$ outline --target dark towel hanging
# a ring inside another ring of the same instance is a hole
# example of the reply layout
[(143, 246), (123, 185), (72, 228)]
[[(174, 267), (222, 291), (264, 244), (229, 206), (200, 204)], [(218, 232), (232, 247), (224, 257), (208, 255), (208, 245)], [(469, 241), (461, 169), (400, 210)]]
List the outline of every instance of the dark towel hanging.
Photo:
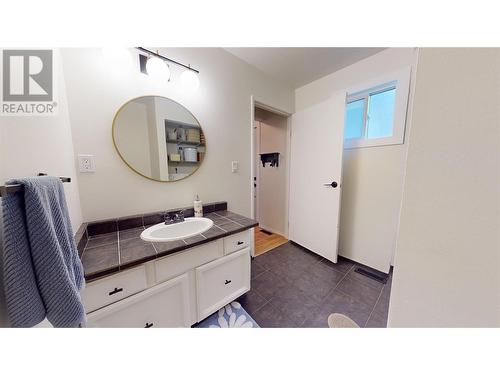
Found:
[(268, 153), (260, 154), (261, 161), (264, 168), (266, 165), (266, 163), (269, 163), (271, 167), (278, 167), (279, 165), (279, 152), (275, 152), (271, 153)]

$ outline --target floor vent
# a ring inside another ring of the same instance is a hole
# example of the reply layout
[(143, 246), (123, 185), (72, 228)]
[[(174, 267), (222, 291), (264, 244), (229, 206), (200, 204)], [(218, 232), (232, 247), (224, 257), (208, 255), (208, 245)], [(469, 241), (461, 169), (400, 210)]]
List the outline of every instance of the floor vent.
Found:
[(359, 267), (355, 269), (355, 273), (356, 272), (370, 278), (383, 284), (386, 284), (388, 276), (381, 274), (376, 273), (372, 271)]
[(273, 233), (264, 229), (260, 229), (260, 233), (261, 232), (268, 235), (272, 235)]

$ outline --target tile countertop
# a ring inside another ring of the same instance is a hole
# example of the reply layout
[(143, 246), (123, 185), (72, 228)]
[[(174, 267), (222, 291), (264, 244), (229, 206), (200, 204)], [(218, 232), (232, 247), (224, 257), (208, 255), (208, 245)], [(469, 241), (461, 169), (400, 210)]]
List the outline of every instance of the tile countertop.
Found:
[(147, 226), (138, 226), (134, 228), (97, 235), (89, 236), (81, 257), (87, 282), (137, 265), (145, 262), (181, 251), (204, 243), (228, 236), (257, 226), (258, 222), (237, 214), (224, 210), (209, 213), (203, 216), (213, 220), (214, 224), (210, 229), (201, 234), (181, 240), (166, 242), (148, 242), (140, 239), (140, 234)]

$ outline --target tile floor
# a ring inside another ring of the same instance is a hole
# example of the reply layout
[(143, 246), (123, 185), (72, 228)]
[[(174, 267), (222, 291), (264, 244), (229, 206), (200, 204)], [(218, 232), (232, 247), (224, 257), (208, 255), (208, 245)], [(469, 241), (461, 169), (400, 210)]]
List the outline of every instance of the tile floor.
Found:
[(370, 278), (354, 272), (356, 264), (344, 258), (340, 258), (337, 265), (293, 243), (289, 242), (253, 259), (251, 269), (252, 274), (251, 291), (238, 300), (261, 327), (327, 327), (327, 317), (334, 312), (345, 314), (355, 321), (362, 327), (386, 327), (392, 274), (386, 284), (382, 284)]

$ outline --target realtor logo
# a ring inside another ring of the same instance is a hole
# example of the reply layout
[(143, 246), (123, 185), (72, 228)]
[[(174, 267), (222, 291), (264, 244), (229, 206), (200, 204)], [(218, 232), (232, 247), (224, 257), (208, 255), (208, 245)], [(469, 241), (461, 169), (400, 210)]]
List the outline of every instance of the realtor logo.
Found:
[(54, 71), (53, 50), (3, 50), (2, 63), (2, 98), (1, 113), (5, 115), (53, 115), (56, 105), (53, 101), (54, 97)]

